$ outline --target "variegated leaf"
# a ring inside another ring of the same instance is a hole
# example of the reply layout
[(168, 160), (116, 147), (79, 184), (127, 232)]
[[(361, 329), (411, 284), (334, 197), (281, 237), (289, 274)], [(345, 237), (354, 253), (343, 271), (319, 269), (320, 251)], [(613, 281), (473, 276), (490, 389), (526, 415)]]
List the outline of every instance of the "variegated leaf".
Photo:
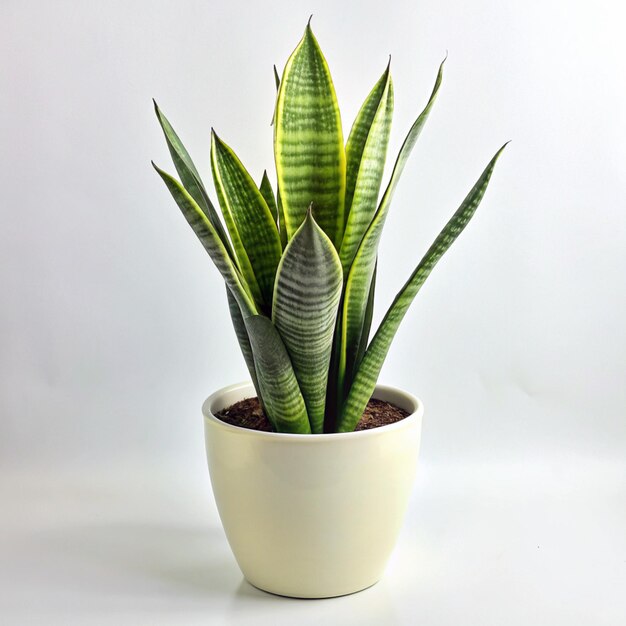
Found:
[(442, 79), (443, 62), (439, 69), (434, 87), (429, 100), (425, 108), (415, 121), (405, 139), (398, 155), (391, 177), (375, 215), (358, 248), (346, 280), (340, 325), (341, 340), (338, 370), (338, 391), (347, 390), (351, 384), (350, 373), (354, 370), (363, 331), (366, 309), (365, 305), (371, 288), (371, 284), (377, 257), (379, 241), (395, 189), (410, 154), (434, 104)]
[(347, 220), (340, 251), (340, 256), (345, 276), (347, 274), (363, 236), (371, 222), (377, 208), (378, 198), (384, 170), (393, 112), (393, 87), (388, 66), (383, 74), (368, 96), (357, 116), (349, 136), (346, 147), (347, 168), (346, 201), (345, 211)]
[(182, 142), (166, 117), (153, 99), (156, 116), (162, 129), (175, 167), (183, 185), (188, 192), (205, 214), (215, 229), (232, 260), (236, 261), (233, 251), (220, 219), (210, 199), (199, 174), (191, 158)]
[(248, 291), (242, 278), (225, 248), (222, 241), (209, 219), (180, 182), (164, 171), (159, 168), (153, 163), (153, 167), (161, 177), (187, 221), (207, 251), (238, 303), (244, 316), (257, 314), (257, 309), (253, 299)]
[(341, 122), (335, 91), (326, 61), (308, 24), (302, 39), (288, 60), (280, 84), (277, 102), (274, 129), (274, 149), (279, 191), (286, 220), (286, 230), (289, 240), (303, 222), (308, 207), (313, 203), (315, 219), (337, 248), (340, 243), (344, 224), (345, 172), (346, 165)]
[(265, 201), (269, 209), (277, 229), (278, 229), (278, 214), (276, 201), (273, 190), (266, 170), (264, 171), (259, 190)]
[(273, 319), (289, 353), (306, 405), (312, 432), (323, 433), (325, 403), (329, 364), (338, 307), (343, 283), (341, 265), (336, 251), (331, 241), (317, 224), (309, 211), (305, 221), (291, 239), (284, 253), (277, 273), (273, 305)]
[(473, 216), (483, 197), (494, 169), (496, 162), (503, 150), (504, 145), (494, 156), (468, 195), (433, 243), (391, 305), (366, 351), (352, 384), (338, 424), (338, 432), (353, 431), (374, 390), (381, 369), (394, 336), (412, 301), (435, 266), (463, 230)]
[(276, 328), (270, 319), (261, 315), (244, 318), (250, 341), (260, 390), (266, 413), (275, 430), (279, 432), (302, 433), (310, 433), (311, 431), (304, 401), (287, 351)]
[(212, 132), (211, 161), (215, 185), (220, 203), (242, 273), (256, 299), (266, 311), (270, 311), (276, 269), (282, 253), (279, 235), (268, 206), (253, 180), (233, 151)]

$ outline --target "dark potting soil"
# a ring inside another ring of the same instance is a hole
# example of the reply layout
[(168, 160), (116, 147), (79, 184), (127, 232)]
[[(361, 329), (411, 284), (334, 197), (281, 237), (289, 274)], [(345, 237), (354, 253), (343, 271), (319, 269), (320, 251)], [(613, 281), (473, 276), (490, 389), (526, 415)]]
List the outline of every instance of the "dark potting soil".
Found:
[[(250, 429), (271, 432), (272, 428), (268, 419), (262, 409), (257, 397), (253, 397), (240, 401), (221, 411), (216, 413), (216, 417), (225, 422), (233, 425)], [(388, 402), (371, 398), (355, 429), (357, 431), (371, 429), (397, 422), (408, 416), (408, 412)]]

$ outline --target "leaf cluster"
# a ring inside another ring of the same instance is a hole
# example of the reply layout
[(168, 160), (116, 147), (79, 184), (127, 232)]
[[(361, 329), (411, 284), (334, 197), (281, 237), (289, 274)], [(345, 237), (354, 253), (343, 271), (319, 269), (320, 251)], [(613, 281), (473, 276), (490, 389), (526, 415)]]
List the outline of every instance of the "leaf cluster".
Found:
[(301, 40), (287, 62), (281, 78), (275, 70), (277, 93), (273, 119), (276, 192), (265, 171), (259, 186), (230, 147), (211, 130), (211, 170), (222, 219), (213, 205), (205, 186), (184, 145), (156, 103), (155, 107), (179, 180), (154, 166), (224, 279), (234, 329), (259, 398), (274, 429), (279, 432), (312, 433), (353, 431), (369, 400), (398, 327), (424, 281), (472, 217), (482, 199), (503, 146), (499, 149), (395, 298), (374, 335), (370, 339), (379, 241), (398, 181), (440, 91), (444, 63), (439, 67), (432, 93), (404, 139), (387, 185), (382, 186), (394, 105), (394, 92), (389, 64), (367, 96), (344, 143), (340, 113), (329, 68), (309, 23)]

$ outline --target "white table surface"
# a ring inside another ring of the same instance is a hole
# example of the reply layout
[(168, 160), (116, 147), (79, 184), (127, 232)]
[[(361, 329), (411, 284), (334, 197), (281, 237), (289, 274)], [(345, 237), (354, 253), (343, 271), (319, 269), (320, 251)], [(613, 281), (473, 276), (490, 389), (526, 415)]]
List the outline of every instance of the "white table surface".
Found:
[(113, 624), (120, 625), (201, 624), (323, 624), (518, 625), (626, 625), (626, 466), (605, 461), (564, 458), (549, 462), (532, 461), (466, 466), (421, 464), (406, 523), (383, 580), (364, 592), (341, 598), (311, 601), (280, 598), (257, 590), (244, 581), (231, 554), (217, 516), (206, 472), (200, 465), (172, 470), (122, 467), (106, 472), (92, 469), (58, 472), (4, 471), (0, 480), (0, 624)]

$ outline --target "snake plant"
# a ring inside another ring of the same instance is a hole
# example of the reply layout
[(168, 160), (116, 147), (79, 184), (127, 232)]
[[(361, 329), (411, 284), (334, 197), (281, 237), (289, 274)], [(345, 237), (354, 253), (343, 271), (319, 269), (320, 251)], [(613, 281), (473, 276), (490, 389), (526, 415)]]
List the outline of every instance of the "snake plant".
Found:
[(265, 171), (259, 186), (230, 147), (211, 130), (211, 170), (225, 228), (184, 145), (155, 102), (155, 109), (180, 181), (154, 165), (187, 220), (225, 280), (228, 303), (236, 335), (259, 398), (274, 429), (279, 432), (312, 433), (353, 431), (366, 407), (395, 334), (411, 302), (436, 264), (468, 223), (482, 199), (503, 146), (497, 152), (395, 298), (370, 341), (378, 249), (381, 233), (402, 171), (433, 106), (442, 82), (443, 62), (439, 68), (430, 99), (407, 133), (384, 191), (380, 195), (395, 98), (389, 64), (364, 101), (344, 145), (340, 113), (329, 68), (309, 24), (280, 77), (275, 69), (277, 92), (273, 118), (276, 194)]

